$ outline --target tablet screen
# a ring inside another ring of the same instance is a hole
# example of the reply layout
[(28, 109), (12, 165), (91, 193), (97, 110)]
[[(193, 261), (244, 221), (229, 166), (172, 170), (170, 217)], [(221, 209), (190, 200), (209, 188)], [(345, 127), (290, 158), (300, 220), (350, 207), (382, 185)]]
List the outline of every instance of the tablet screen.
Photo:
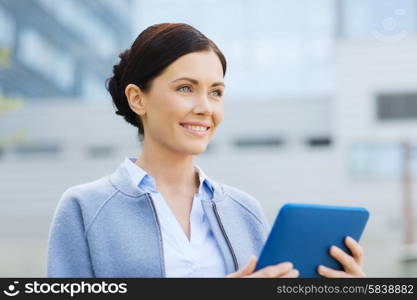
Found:
[(266, 266), (288, 261), (292, 262), (294, 266), (300, 273), (300, 277), (321, 277), (317, 272), (318, 265), (322, 265), (339, 270), (343, 270), (342, 265), (328, 254), (331, 245), (337, 246), (349, 254), (351, 253), (344, 244), (345, 237), (349, 236), (359, 241), (369, 217), (369, 213), (365, 208), (357, 207), (336, 206), (289, 203), (283, 206), (279, 212), (272, 227), (271, 231), (258, 259), (256, 270), (262, 269)]

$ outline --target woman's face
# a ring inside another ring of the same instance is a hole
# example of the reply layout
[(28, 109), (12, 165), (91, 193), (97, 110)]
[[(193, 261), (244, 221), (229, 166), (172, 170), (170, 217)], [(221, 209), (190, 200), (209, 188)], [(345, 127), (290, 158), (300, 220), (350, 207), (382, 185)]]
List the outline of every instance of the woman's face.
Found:
[(223, 117), (224, 109), (223, 97), (224, 89), (222, 65), (217, 55), (211, 51), (189, 53), (179, 58), (168, 66), (163, 73), (154, 79), (149, 90), (143, 96), (146, 111), (142, 118), (145, 135), (144, 143), (151, 142), (178, 153), (189, 155), (196, 155), (204, 152), (215, 132)]

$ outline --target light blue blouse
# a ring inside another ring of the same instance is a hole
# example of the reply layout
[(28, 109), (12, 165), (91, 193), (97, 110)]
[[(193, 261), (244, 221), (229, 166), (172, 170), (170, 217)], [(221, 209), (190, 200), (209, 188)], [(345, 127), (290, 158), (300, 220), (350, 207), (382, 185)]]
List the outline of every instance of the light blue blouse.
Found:
[(162, 242), (164, 250), (165, 266), (166, 277), (225, 277), (226, 271), (220, 249), (207, 220), (203, 209), (201, 200), (211, 200), (213, 196), (213, 188), (210, 181), (200, 167), (194, 166), (198, 172), (200, 181), (198, 192), (194, 195), (190, 219), (190, 241), (187, 237), (180, 224), (161, 194), (157, 190), (154, 178), (141, 168), (135, 164), (136, 159), (132, 158), (126, 158), (124, 162), (133, 184), (141, 188), (150, 194), (153, 202), (160, 222), (162, 235)]

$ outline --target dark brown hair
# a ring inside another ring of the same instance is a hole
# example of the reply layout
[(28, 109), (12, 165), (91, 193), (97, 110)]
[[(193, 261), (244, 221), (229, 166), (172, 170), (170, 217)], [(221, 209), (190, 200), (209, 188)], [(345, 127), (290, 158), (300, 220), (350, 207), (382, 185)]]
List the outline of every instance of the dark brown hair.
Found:
[(144, 130), (142, 122), (140, 118), (129, 106), (125, 91), (126, 86), (131, 83), (137, 85), (144, 92), (148, 91), (154, 78), (161, 74), (165, 68), (177, 59), (182, 56), (192, 52), (207, 51), (212, 51), (216, 53), (220, 60), (223, 68), (223, 77), (226, 72), (226, 59), (214, 42), (209, 39), (199, 31), (193, 27), (189, 25), (181, 23), (161, 23), (149, 27), (140, 34), (133, 43), (130, 49), (127, 49), (119, 54), (120, 62), (113, 66), (113, 76), (107, 79), (106, 83), (106, 87), (112, 97), (114, 105), (116, 109), (116, 114), (123, 116), (127, 122), (138, 128), (139, 138), (142, 140), (144, 136)]

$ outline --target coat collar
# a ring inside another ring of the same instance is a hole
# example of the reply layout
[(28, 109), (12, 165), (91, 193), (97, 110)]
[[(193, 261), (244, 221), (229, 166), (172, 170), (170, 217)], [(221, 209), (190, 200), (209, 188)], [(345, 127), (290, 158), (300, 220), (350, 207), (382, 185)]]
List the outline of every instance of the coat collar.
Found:
[[(130, 177), (129, 171), (126, 166), (126, 160), (119, 165), (119, 167), (109, 176), (109, 180), (113, 187), (119, 191), (126, 196), (135, 197), (135, 198), (140, 197), (147, 192), (140, 187), (134, 184)], [(213, 196), (212, 200), (217, 202), (222, 200), (224, 197), (224, 191), (220, 184), (213, 180), (208, 178), (203, 172), (205, 178), (207, 178), (210, 183), (213, 192)], [(202, 171), (201, 168), (198, 169)]]

